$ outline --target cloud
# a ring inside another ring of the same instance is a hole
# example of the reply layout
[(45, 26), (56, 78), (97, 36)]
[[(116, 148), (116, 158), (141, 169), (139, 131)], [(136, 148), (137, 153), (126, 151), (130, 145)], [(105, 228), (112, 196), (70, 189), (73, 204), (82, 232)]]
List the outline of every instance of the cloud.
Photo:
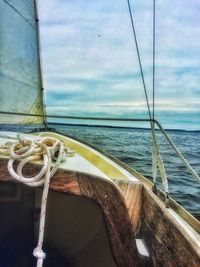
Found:
[[(113, 114), (120, 114), (122, 107), (124, 116), (135, 110), (145, 110), (145, 101), (131, 26), (126, 1), (106, 1), (88, 0), (87, 4), (82, 0), (71, 1), (51, 0), (44, 0), (39, 2), (43, 66), (48, 112), (76, 113)], [(199, 106), (196, 100), (200, 95), (200, 63), (199, 59), (200, 43), (200, 30), (198, 26), (200, 21), (200, 4), (195, 1), (177, 0), (173, 2), (162, 0), (156, 3), (156, 78), (155, 82), (156, 90), (156, 103), (157, 111), (199, 112)], [(152, 98), (152, 3), (146, 0), (131, 2), (143, 67), (150, 103)]]
[[(63, 114), (69, 115), (73, 115), (82, 116), (80, 115), (94, 116), (94, 114), (98, 114), (100, 116), (104, 116), (115, 117), (113, 116), (121, 117), (125, 117), (132, 118), (136, 115), (139, 115), (144, 118), (144, 114), (148, 118), (147, 106), (145, 101), (133, 101), (135, 102), (127, 101), (111, 103), (106, 103), (100, 102), (96, 103), (86, 102), (86, 105), (80, 107), (80, 103), (78, 102), (75, 104), (66, 105), (64, 100), (59, 103), (62, 105), (58, 106), (49, 105), (47, 110), (50, 114), (65, 115)], [(189, 105), (184, 102), (182, 103), (177, 103), (176, 99), (171, 98), (171, 99), (162, 100), (159, 99), (158, 103), (155, 108), (156, 113), (171, 112), (169, 113), (175, 112), (183, 114), (188, 114), (186, 112), (195, 113), (200, 104), (200, 101), (192, 102), (191, 101)]]

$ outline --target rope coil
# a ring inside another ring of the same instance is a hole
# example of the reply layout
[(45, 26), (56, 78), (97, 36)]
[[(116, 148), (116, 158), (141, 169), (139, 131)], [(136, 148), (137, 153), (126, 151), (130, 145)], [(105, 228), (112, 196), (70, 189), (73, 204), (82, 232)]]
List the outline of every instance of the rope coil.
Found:
[[(39, 140), (26, 140), (20, 133), (18, 136), (18, 140), (13, 143), (7, 143), (2, 146), (6, 155), (5, 150), (7, 150), (7, 154), (9, 154), (10, 158), (8, 162), (8, 170), (11, 176), (19, 182), (21, 182), (29, 186), (34, 187), (44, 185), (41, 203), (41, 207), (38, 240), (37, 247), (34, 249), (33, 254), (37, 259), (37, 267), (42, 267), (43, 261), (46, 257), (46, 253), (42, 249), (44, 236), (46, 212), (47, 200), (49, 189), (50, 180), (56, 172), (61, 162), (65, 161), (67, 156), (73, 156), (75, 152), (66, 147), (63, 142), (55, 138), (49, 137), (40, 138)], [(43, 160), (43, 165), (40, 171), (33, 177), (27, 177), (23, 175), (23, 170), (26, 164), (35, 160)], [(14, 163), (17, 159), (18, 165), (16, 169), (14, 169)], [(53, 162), (55, 162), (52, 167), (51, 167)]]

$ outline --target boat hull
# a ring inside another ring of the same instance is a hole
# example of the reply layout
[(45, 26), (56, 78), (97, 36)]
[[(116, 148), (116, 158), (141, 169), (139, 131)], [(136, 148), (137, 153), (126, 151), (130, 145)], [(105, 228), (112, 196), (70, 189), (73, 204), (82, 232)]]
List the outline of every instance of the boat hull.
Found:
[[(200, 266), (200, 238), (197, 230), (200, 229), (198, 221), (190, 215), (174, 201), (170, 202), (171, 207), (167, 208), (164, 202), (161, 200), (163, 195), (161, 191), (157, 191), (160, 198), (153, 193), (151, 183), (143, 176), (117, 160), (85, 144), (70, 137), (63, 136), (57, 133), (39, 133), (40, 136), (51, 136), (58, 137), (68, 146), (79, 154), (76, 158), (76, 164), (69, 161), (60, 168), (51, 180), (50, 189), (65, 195), (66, 200), (71, 195), (89, 199), (100, 207), (105, 224), (106, 234), (108, 241), (107, 249), (112, 257), (108, 267), (114, 264), (121, 267), (138, 266), (174, 266)], [(0, 173), (0, 177), (1, 183), (9, 182), (13, 185), (13, 180), (7, 170), (8, 157), (1, 158)], [(136, 241), (137, 238), (144, 240), (150, 257), (146, 257), (138, 252)], [(27, 164), (24, 171), (25, 174), (34, 175), (41, 167), (39, 162)], [(51, 244), (59, 244), (60, 240), (53, 232), (53, 226), (50, 227)], [(185, 215), (182, 217), (172, 209), (173, 205), (179, 211)], [(189, 218), (190, 225), (183, 218), (184, 216)], [(70, 229), (70, 225), (66, 225), (66, 229)], [(47, 226), (52, 219), (47, 220)], [(60, 221), (63, 215), (60, 214)], [(65, 255), (67, 259), (70, 255)], [(64, 241), (60, 242), (64, 245)], [(65, 251), (61, 246), (61, 250)], [(84, 265), (88, 267), (91, 265)]]

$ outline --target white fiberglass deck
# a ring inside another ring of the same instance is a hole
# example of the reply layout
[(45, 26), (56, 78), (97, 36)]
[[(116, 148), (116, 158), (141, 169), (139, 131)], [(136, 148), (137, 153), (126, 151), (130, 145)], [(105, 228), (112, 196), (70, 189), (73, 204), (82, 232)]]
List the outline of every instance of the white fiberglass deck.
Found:
[[(92, 148), (86, 145), (71, 138), (60, 135), (56, 133), (48, 132), (41, 133), (37, 133), (37, 135), (33, 134), (22, 134), (25, 139), (40, 139), (40, 137), (44, 137), (48, 136), (56, 138), (61, 140), (70, 148), (76, 151), (75, 155), (72, 157), (67, 157), (66, 161), (61, 164), (60, 168), (73, 171), (77, 171), (99, 176), (106, 178), (123, 179), (129, 179), (136, 182), (139, 182), (138, 179), (131, 174), (116, 163), (99, 152)], [(17, 135), (20, 133), (12, 132), (0, 132), (0, 145), (17, 140)]]

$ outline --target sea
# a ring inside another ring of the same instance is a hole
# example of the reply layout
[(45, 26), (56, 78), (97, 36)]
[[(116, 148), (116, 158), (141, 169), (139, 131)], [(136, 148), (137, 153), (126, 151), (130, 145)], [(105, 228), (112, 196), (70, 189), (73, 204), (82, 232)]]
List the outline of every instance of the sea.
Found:
[[(139, 172), (152, 181), (152, 139), (151, 130), (144, 128), (120, 127), (79, 125), (63, 124), (57, 124), (53, 123), (49, 126), (60, 132), (77, 138), (85, 142), (89, 143), (93, 146), (105, 151), (114, 156)], [(157, 140), (159, 145), (159, 150), (164, 162), (169, 185), (169, 195), (200, 220), (200, 182), (190, 174), (180, 159), (176, 155), (174, 151), (160, 132), (156, 131)], [(200, 131), (168, 130), (166, 131), (177, 147), (195, 170), (200, 176)], [(30, 126), (5, 126), (5, 125), (0, 128), (2, 130), (25, 131), (30, 131)], [(162, 189), (162, 184), (160, 176), (158, 174), (157, 181), (158, 186)]]

